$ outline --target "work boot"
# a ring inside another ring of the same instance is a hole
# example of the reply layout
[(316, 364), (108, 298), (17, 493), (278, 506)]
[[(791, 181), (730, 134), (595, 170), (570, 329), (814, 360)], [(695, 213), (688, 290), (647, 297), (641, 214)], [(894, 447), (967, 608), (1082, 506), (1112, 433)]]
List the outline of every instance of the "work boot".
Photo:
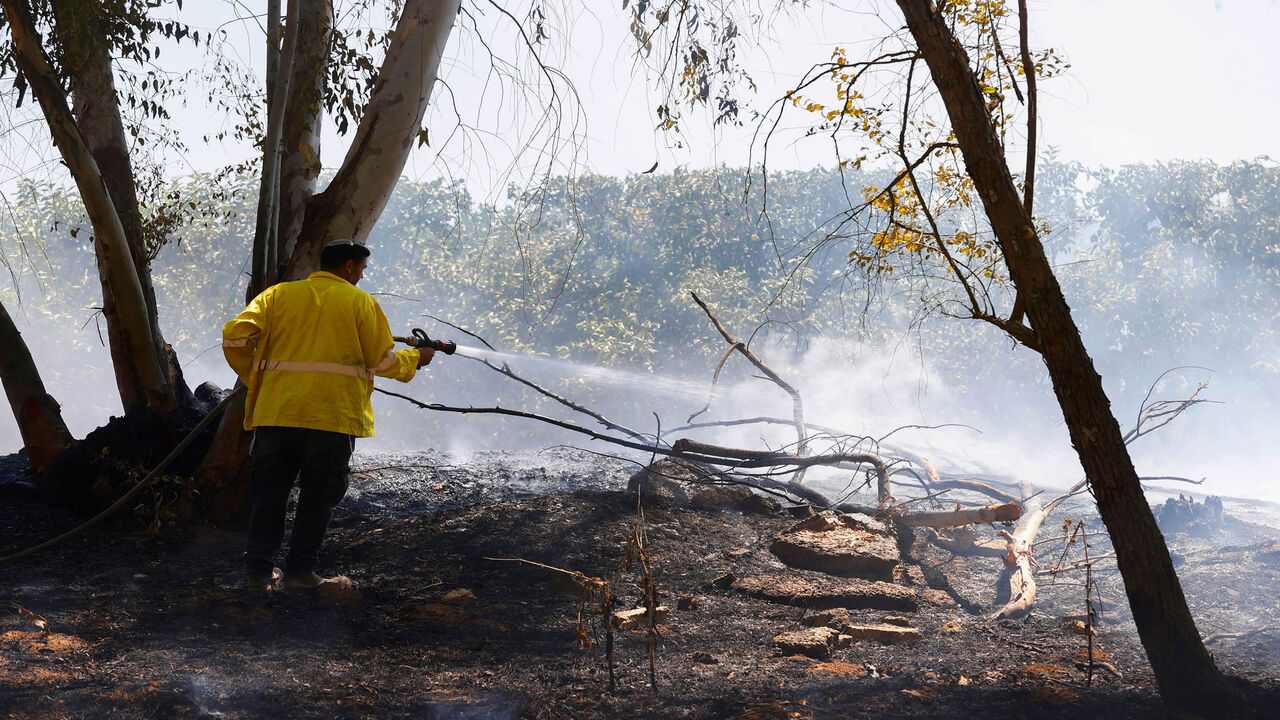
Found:
[(283, 593), (304, 593), (316, 590), (322, 586), (333, 586), (337, 589), (347, 590), (353, 587), (352, 581), (345, 576), (337, 576), (326, 578), (320, 576), (313, 571), (303, 574), (285, 576), (282, 588)]
[(252, 593), (271, 593), (275, 588), (276, 584), (283, 576), (282, 571), (278, 568), (273, 568), (270, 574), (265, 574), (257, 572), (250, 572), (247, 577), (246, 584), (246, 589)]

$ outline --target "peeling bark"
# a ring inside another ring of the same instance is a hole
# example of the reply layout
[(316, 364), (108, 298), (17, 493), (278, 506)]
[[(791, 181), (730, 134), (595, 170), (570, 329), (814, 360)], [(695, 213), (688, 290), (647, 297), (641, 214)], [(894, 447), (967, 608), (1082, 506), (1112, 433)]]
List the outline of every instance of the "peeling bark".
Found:
[(459, 0), (407, 0), (356, 134), (338, 173), (323, 192), (311, 198), (298, 242), (293, 251), (284, 280), (305, 278), (316, 266), (319, 248), (332, 239), (347, 238), (363, 243), (389, 199), (418, 136), (445, 47), (459, 9)]
[(288, 75), (289, 101), (284, 109), (278, 190), (279, 194), (276, 247), (277, 278), (287, 273), (282, 263), (292, 257), (302, 231), (307, 205), (313, 195), (321, 166), (320, 128), (326, 65), (333, 27), (333, 9), (330, 0), (314, 0), (300, 4), (298, 22), (298, 35), (292, 64)]

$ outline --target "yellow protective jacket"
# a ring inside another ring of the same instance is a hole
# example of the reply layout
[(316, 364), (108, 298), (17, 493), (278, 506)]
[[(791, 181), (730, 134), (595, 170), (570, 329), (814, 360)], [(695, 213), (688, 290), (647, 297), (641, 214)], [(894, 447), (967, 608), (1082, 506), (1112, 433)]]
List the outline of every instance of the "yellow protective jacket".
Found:
[(370, 400), (374, 374), (408, 383), (415, 376), (420, 353), (415, 349), (393, 351), (394, 343), (385, 314), (372, 296), (331, 272), (319, 271), (300, 281), (279, 283), (259, 294), (239, 315), (223, 326), (223, 350), (228, 362), (248, 388), (245, 412), (245, 429), (263, 426), (282, 426), (317, 429), (365, 437), (374, 436), (374, 419)]

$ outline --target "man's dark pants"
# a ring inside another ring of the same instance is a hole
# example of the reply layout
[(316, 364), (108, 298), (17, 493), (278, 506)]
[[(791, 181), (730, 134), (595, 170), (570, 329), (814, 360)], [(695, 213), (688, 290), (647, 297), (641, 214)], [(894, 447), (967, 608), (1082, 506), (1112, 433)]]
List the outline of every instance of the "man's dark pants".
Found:
[(251, 576), (268, 576), (272, 573), (276, 554), (282, 542), (289, 495), (295, 481), (299, 483), (299, 495), (285, 568), (288, 576), (305, 575), (317, 568), (319, 549), (330, 521), (332, 509), (341, 501), (348, 487), (349, 462), (354, 448), (354, 436), (312, 429), (268, 426), (256, 428), (251, 454), (253, 462), (251, 481), (252, 505), (246, 551), (246, 569)]

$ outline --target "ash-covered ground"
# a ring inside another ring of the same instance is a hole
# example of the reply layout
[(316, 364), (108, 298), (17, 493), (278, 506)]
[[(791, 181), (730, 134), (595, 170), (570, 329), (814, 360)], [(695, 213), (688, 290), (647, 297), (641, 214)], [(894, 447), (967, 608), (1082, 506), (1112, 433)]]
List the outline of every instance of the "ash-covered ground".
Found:
[[(0, 614), (0, 710), (10, 718), (305, 718), (863, 718), (1167, 718), (1128, 616), (1101, 523), (1084, 497), (1069, 502), (1046, 523), (1037, 552), (1041, 585), (1036, 611), (1026, 620), (996, 621), (1002, 563), (998, 558), (953, 555), (921, 530), (899, 541), (915, 581), (905, 605), (892, 609), (851, 602), (850, 622), (878, 626), (889, 617), (920, 632), (915, 642), (844, 641), (815, 658), (782, 650), (773, 639), (798, 630), (815, 610), (747, 591), (743, 579), (770, 577), (803, 584), (821, 581), (820, 573), (788, 567), (769, 549), (777, 536), (797, 522), (796, 512), (653, 502), (642, 508), (625, 488), (637, 464), (571, 449), (453, 457), (439, 453), (357, 455), (350, 495), (337, 510), (324, 555), (326, 570), (351, 576), (357, 594), (251, 597), (241, 590), (240, 532), (220, 528), (149, 535), (117, 522), (0, 571), (7, 611)], [(1280, 593), (1280, 538), (1274, 506), (1228, 499), (1214, 524), (1193, 523), (1167, 535), (1189, 600), (1221, 668), (1254, 684), (1248, 696), (1261, 717), (1276, 704), (1280, 658), (1274, 598)], [(0, 491), (0, 554), (12, 553), (73, 526), (83, 519), (11, 484)], [(612, 653), (597, 602), (570, 573), (611, 582), (617, 611), (642, 606), (647, 585), (633, 537), (643, 535), (658, 602), (672, 609), (650, 634), (647, 623), (612, 633)], [(1091, 641), (1068, 624), (1088, 603), (1102, 613)], [(977, 539), (995, 538), (998, 527), (982, 526)], [(1086, 589), (1085, 542), (1093, 583)]]

